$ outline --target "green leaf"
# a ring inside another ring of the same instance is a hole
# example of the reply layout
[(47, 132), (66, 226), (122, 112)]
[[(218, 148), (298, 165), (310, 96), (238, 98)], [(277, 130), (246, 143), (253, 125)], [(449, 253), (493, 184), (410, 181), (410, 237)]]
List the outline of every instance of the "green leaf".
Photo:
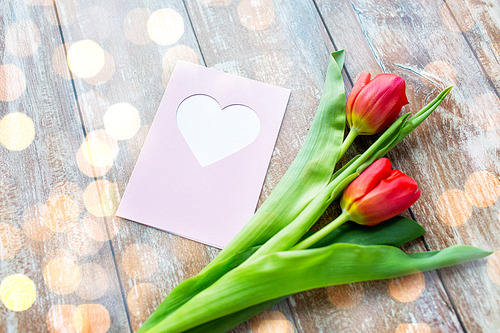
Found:
[(485, 257), (492, 253), (471, 246), (459, 245), (442, 250), (423, 254), (406, 254), (399, 249), (391, 246), (365, 246), (341, 243), (320, 248), (295, 251), (278, 252), (261, 257), (250, 264), (238, 267), (225, 275), (214, 284), (194, 297), (183, 306), (148, 331), (148, 333), (172, 333), (181, 332), (210, 321), (267, 301), (306, 290), (334, 285), (371, 280), (387, 279), (454, 265)]
[(391, 145), (387, 147), (382, 151), (380, 155), (382, 156), (386, 154), (407, 136), (423, 122), (441, 103), (449, 93), (452, 89), (452, 87), (449, 87), (444, 90), (433, 100), (429, 103), (422, 109), (413, 116), (409, 118), (403, 129), (396, 140), (393, 141)]
[[(336, 229), (329, 235), (313, 246), (320, 247), (330, 245), (336, 243), (348, 243), (362, 245), (384, 245), (399, 246), (421, 236), (425, 233), (425, 229), (413, 220), (404, 217), (398, 216), (372, 227), (364, 226), (354, 223), (346, 224)], [(201, 325), (186, 331), (188, 333), (203, 333), (207, 332), (214, 333), (223, 333), (228, 331), (240, 324), (248, 320), (257, 314), (265, 310), (287, 298), (289, 296), (285, 296), (280, 298), (262, 303), (256, 305)]]
[(385, 245), (398, 247), (425, 234), (425, 229), (418, 223), (411, 219), (400, 216), (398, 216), (374, 226), (365, 226), (354, 223), (350, 223), (340, 226), (313, 246), (315, 248), (326, 246), (336, 243), (346, 243), (362, 245)]

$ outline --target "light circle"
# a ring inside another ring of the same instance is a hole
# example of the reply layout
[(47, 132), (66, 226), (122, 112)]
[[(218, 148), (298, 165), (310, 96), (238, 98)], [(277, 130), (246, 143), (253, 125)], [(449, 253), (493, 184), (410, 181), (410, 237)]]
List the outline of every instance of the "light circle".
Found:
[(22, 70), (18, 67), (12, 64), (5, 64), (0, 66), (0, 101), (8, 102), (13, 101), (20, 97), (26, 88), (26, 79), (24, 74)]
[(126, 140), (132, 138), (140, 128), (141, 122), (139, 111), (133, 106), (127, 103), (118, 103), (111, 106), (106, 112), (103, 118), (105, 128), (109, 135), (117, 140)]
[(99, 74), (105, 63), (105, 56), (104, 51), (98, 44), (91, 40), (83, 40), (75, 43), (69, 48), (67, 58), (69, 68), (74, 74), (82, 78), (89, 78)]
[(39, 46), (41, 38), (41, 34), (39, 29), (33, 22), (29, 21), (20, 21), (10, 25), (7, 29), (5, 36), (5, 47), (13, 54), (18, 57), (25, 57), (31, 55), (36, 52)]
[(12, 151), (20, 151), (26, 149), (32, 142), (35, 136), (35, 129), (33, 121), (25, 114), (18, 112), (9, 113), (0, 120), (0, 144)]
[(182, 16), (174, 10), (169, 8), (165, 8), (156, 11), (151, 15), (147, 22), (147, 30), (150, 37), (153, 41), (160, 45), (171, 45), (175, 43), (180, 39), (184, 32), (184, 24)]
[(20, 250), (22, 245), (19, 231), (11, 225), (7, 223), (0, 223), (0, 260), (5, 260), (14, 258)]
[(85, 206), (91, 214), (97, 217), (107, 217), (113, 215), (118, 207), (119, 199), (119, 192), (116, 184), (104, 179), (100, 179), (89, 184), (85, 190), (83, 196)]
[(81, 149), (84, 159), (89, 163), (94, 166), (101, 167), (106, 167), (112, 165), (114, 162), (115, 158), (113, 150), (105, 141), (99, 140), (87, 140), (82, 143)]
[(75, 261), (73, 259), (66, 257), (56, 257), (48, 262), (42, 270), (45, 281), (48, 288), (55, 293), (61, 295), (72, 293), (78, 287), (81, 278), (79, 268)]
[(457, 226), (465, 224), (470, 217), (472, 213), (472, 206), (467, 197), (466, 193), (458, 189), (453, 189), (445, 191), (441, 194), (437, 201), (436, 206), (436, 213), (439, 220), (447, 225), (452, 226)]
[(32, 280), (23, 274), (13, 274), (5, 278), (0, 285), (0, 299), (7, 309), (17, 312), (20, 311), (24, 311), (30, 308), (36, 299), (36, 287)]
[(125, 36), (129, 40), (133, 43), (138, 45), (142, 45), (147, 44), (151, 42), (148, 32), (147, 27), (147, 23), (152, 13), (148, 8), (136, 8), (128, 13), (125, 18), (123, 24), (123, 28)]

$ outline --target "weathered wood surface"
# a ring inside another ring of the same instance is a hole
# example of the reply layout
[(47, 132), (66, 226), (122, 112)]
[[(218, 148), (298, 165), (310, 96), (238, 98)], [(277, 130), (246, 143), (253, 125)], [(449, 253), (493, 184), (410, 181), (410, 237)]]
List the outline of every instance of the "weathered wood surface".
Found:
[[(2, 32), (2, 66), (17, 66), (19, 75), (15, 77), (2, 74), (2, 99), (1, 114), (2, 120), (1, 175), (1, 207), (0, 222), (3, 226), (0, 235), (0, 278), (2, 282), (2, 299), (0, 332), (49, 332), (78, 330), (83, 331), (90, 327), (108, 330), (111, 321), (117, 332), (128, 329), (127, 317), (109, 243), (95, 240), (86, 232), (83, 222), (84, 211), (83, 190), (90, 181), (78, 169), (75, 156), (83, 137), (80, 119), (73, 109), (75, 100), (71, 83), (59, 77), (54, 69), (52, 61), (54, 53), (62, 41), (58, 26), (49, 24), (43, 14), (43, 7), (31, 6), (23, 2), (15, 3), (1, 2)], [(23, 121), (6, 122), (14, 114)], [(74, 315), (79, 324), (71, 324)]]
[[(0, 303), (0, 332), (135, 332), (164, 296), (179, 282), (197, 273), (217, 254), (218, 250), (113, 216), (124, 190), (176, 61), (185, 60), (293, 90), (260, 200), (264, 200), (292, 162), (305, 137), (321, 93), (329, 51), (347, 49), (344, 77), (348, 92), (360, 72), (394, 72), (406, 79), (410, 105), (404, 109), (414, 112), (446, 85), (456, 86), (446, 103), (416, 132), (390, 155), (398, 167), (416, 179), (424, 193), (411, 212), (428, 231), (424, 239), (405, 246), (407, 252), (439, 249), (455, 244), (469, 244), (492, 250), (500, 249), (499, 204), (500, 100), (498, 96), (500, 40), (500, 6), (497, 2), (460, 0), (412, 2), (400, 1), (170, 0), (166, 1), (138, 0), (132, 2), (61, 0), (28, 0), (0, 4), (0, 241), (0, 282), (6, 290), (26, 285), (27, 293), (16, 302), (5, 296)], [(298, 294), (236, 328), (233, 332), (494, 332), (499, 327), (500, 253), (496, 253), (487, 260), (404, 278), (320, 289)], [(356, 149), (363, 147), (366, 140), (361, 138)]]

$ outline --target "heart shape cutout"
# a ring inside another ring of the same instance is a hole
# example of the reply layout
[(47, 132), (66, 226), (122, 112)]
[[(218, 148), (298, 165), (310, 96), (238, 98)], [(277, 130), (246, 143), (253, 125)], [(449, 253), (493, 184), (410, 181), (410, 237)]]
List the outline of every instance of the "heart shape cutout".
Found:
[(257, 137), (260, 131), (260, 121), (258, 115), (249, 107), (242, 105), (229, 105), (222, 109), (217, 101), (212, 97), (205, 95), (194, 95), (185, 99), (179, 106), (177, 110), (177, 124), (180, 131), (194, 155), (202, 167), (212, 164), (226, 157), (235, 153), (253, 142)]

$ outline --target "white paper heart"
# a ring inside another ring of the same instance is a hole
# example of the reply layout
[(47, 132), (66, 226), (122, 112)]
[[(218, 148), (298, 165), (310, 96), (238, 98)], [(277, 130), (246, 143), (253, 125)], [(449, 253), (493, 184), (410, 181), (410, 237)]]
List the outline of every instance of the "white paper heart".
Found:
[(231, 105), (222, 109), (217, 101), (211, 97), (206, 95), (194, 95), (182, 101), (177, 110), (177, 124), (180, 131), (201, 166), (204, 167), (220, 160), (242, 149), (254, 141), (257, 137), (260, 131), (260, 121), (258, 115), (249, 107), (242, 105)]

